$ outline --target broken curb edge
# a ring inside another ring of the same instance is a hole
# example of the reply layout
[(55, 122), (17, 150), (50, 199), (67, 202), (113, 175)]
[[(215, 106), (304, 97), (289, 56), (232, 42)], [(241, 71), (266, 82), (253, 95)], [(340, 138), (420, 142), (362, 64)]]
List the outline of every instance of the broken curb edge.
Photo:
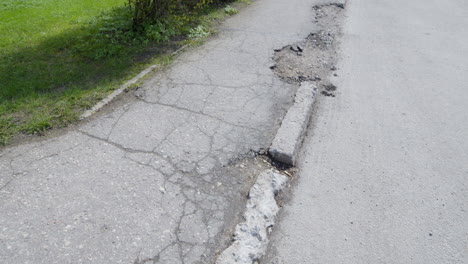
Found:
[[(247, 264), (258, 263), (264, 255), (267, 249), (269, 242), (269, 236), (275, 223), (275, 219), (280, 209), (275, 197), (285, 188), (289, 180), (287, 176), (274, 169), (267, 169), (259, 174), (255, 183), (250, 190), (245, 212), (243, 214), (244, 221), (238, 224), (235, 229), (232, 244), (227, 248), (221, 252), (217, 259), (216, 264)], [(302, 82), (296, 93), (294, 103), (286, 114), (269, 150), (270, 155), (275, 161), (289, 166), (294, 166), (296, 161), (297, 151), (299, 150), (312, 113), (312, 108), (317, 92), (317, 87), (315, 83), (309, 82)]]
[(296, 94), (293, 106), (288, 110), (276, 135), (269, 149), (269, 153), (273, 159), (289, 166), (294, 166), (296, 162), (297, 153), (301, 145), (311, 116), (313, 104), (316, 98), (317, 88), (316, 84), (311, 82), (302, 82)]
[[(293, 104), (285, 115), (268, 151), (270, 158), (270, 164), (282, 172), (272, 169), (266, 170), (259, 174), (256, 182), (250, 190), (243, 222), (239, 223), (236, 227), (231, 245), (219, 254), (216, 264), (257, 264), (261, 262), (267, 252), (269, 237), (280, 209), (276, 200), (278, 194), (283, 191), (291, 180), (284, 175), (292, 176), (285, 170), (296, 166), (298, 154), (301, 148), (312, 115), (314, 103), (318, 95), (328, 91), (330, 97), (335, 97), (334, 91), (338, 88), (330, 82), (328, 77), (336, 70), (337, 55), (336, 48), (339, 42), (336, 38), (341, 35), (339, 24), (333, 15), (342, 15), (341, 10), (345, 8), (346, 0), (340, 0), (336, 2), (328, 1), (313, 7), (315, 14), (316, 23), (320, 30), (311, 34), (303, 41), (275, 50), (275, 65), (270, 67), (281, 79), (288, 83), (299, 83), (299, 87), (295, 95)], [(296, 63), (293, 58), (302, 58)], [(313, 63), (314, 67), (310, 67)]]
[(255, 183), (249, 193), (249, 199), (246, 205), (246, 210), (243, 215), (244, 221), (238, 224), (235, 230), (233, 242), (229, 247), (220, 254), (216, 262), (218, 264), (230, 264), (234, 263), (243, 264), (250, 264), (260, 260), (263, 256), (267, 248), (269, 241), (269, 234), (273, 225), (274, 225), (276, 216), (280, 209), (276, 201), (275, 197), (286, 185), (288, 181), (288, 177), (272, 169), (268, 169), (260, 173)]

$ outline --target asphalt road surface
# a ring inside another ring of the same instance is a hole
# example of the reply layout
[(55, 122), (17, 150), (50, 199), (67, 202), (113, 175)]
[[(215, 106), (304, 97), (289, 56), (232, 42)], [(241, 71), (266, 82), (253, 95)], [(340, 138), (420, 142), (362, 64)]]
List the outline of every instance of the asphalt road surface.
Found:
[(300, 179), (289, 204), (284, 209), (279, 229), (275, 232), (272, 245), (266, 263), (425, 263), (468, 263), (468, 193), (468, 7), (465, 1), (406, 0), (376, 1), (353, 0), (348, 2), (338, 74), (332, 81), (339, 87), (335, 97), (321, 97), (316, 108), (300, 165)]
[(295, 87), (280, 80), (270, 68), (274, 50), (306, 37), (314, 29), (312, 5), (318, 0), (263, 0), (254, 2), (238, 14), (227, 19), (213, 36), (200, 47), (192, 47), (176, 57), (171, 65), (144, 79), (140, 89), (126, 94), (91, 118), (59, 134), (0, 150), (0, 264), (53, 263), (132, 264), (155, 263), (174, 264), (213, 263), (218, 251), (231, 242), (232, 230), (245, 206), (245, 199), (254, 177), (262, 167), (250, 154), (268, 148), (279, 126), (282, 117), (292, 102)]

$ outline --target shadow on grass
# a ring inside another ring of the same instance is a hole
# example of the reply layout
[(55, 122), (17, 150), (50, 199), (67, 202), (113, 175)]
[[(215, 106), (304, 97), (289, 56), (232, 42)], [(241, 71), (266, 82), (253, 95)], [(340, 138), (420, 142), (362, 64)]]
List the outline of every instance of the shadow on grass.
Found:
[(80, 110), (89, 107), (124, 80), (141, 69), (150, 58), (164, 57), (179, 46), (180, 42), (174, 38), (175, 32), (169, 29), (164, 25), (151, 26), (150, 30), (136, 33), (131, 30), (131, 21), (128, 12), (124, 7), (106, 13), (80, 27), (49, 38), (32, 47), (19, 48), (9, 53), (0, 51), (0, 145), (5, 144), (11, 136), (21, 133), (40, 133), (52, 127), (62, 127), (77, 119)]
[(16, 50), (12, 53), (0, 55), (0, 103), (6, 100), (14, 100), (33, 95), (54, 92), (59, 92), (64, 89), (78, 86), (84, 89), (90, 88), (109, 78), (117, 78), (126, 74), (128, 70), (132, 67), (134, 62), (140, 62), (154, 55), (163, 54), (175, 46), (174, 42), (163, 42), (150, 40), (144, 36), (139, 36), (131, 31), (131, 21), (124, 7), (105, 14), (93, 21), (83, 26), (47, 39), (33, 47), (27, 47)]

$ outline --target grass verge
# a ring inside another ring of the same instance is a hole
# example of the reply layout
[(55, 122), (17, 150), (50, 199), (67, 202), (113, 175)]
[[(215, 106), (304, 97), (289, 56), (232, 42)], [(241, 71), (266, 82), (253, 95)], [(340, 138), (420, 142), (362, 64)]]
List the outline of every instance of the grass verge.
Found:
[(0, 4), (0, 35), (8, 37), (0, 38), (0, 145), (6, 145), (11, 139), (23, 134), (42, 134), (49, 129), (63, 127), (78, 120), (79, 115), (150, 64), (168, 64), (171, 60), (170, 53), (182, 45), (192, 42), (199, 42), (208, 35), (213, 25), (227, 15), (235, 13), (232, 9), (225, 10), (225, 6), (211, 6), (192, 14), (181, 17), (172, 17), (145, 27), (143, 31), (135, 33), (131, 29), (131, 19), (128, 9), (124, 6), (125, 0), (84, 0), (80, 1), (66, 0), (23, 0), (19, 2), (15, 0), (6, 0)]

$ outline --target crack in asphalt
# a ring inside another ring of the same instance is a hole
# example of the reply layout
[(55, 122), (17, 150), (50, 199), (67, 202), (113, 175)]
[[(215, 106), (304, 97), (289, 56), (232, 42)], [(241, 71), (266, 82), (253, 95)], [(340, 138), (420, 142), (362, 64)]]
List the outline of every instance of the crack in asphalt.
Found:
[[(9, 149), (0, 153), (0, 161), (8, 161), (0, 175), (7, 179), (0, 189), (1, 211), (0, 222), (5, 224), (0, 237), (6, 246), (0, 248), (0, 255), (6, 258), (16, 257), (21, 262), (27, 262), (28, 254), (39, 261), (48, 261), (53, 254), (56, 262), (68, 262), (72, 257), (76, 262), (149, 263), (212, 263), (218, 252), (229, 244), (233, 228), (239, 220), (249, 190), (258, 172), (270, 167), (254, 154), (268, 148), (282, 117), (291, 103), (297, 87), (283, 82), (269, 69), (273, 46), (299, 38), (301, 34), (289, 34), (233, 28), (222, 30), (218, 36), (193, 52), (182, 53), (170, 67), (145, 80), (142, 86), (135, 91), (136, 100), (109, 113), (103, 113), (62, 136)], [(22, 250), (26, 253), (19, 257), (14, 253)]]

